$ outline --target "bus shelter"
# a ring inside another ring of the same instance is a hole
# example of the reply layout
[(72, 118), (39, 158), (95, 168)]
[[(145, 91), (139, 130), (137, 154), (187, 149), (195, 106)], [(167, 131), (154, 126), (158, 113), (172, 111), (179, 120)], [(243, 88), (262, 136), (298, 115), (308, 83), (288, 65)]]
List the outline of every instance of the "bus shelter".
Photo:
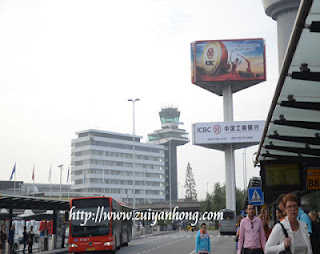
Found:
[(312, 192), (320, 190), (319, 182), (320, 178), (320, 53), (319, 49), (320, 33), (320, 0), (303, 0), (301, 3), (288, 47), (286, 55), (282, 65), (277, 85), (267, 119), (263, 134), (255, 160), (255, 165), (260, 167), (260, 172), (262, 180), (262, 186), (265, 196), (265, 201), (270, 204), (275, 201), (280, 193), (295, 192), (301, 197)]
[[(25, 196), (7, 195), (0, 195), (0, 211), (2, 208), (2, 212), (0, 215), (0, 219), (9, 221), (9, 228), (11, 228), (13, 219), (34, 220), (39, 220), (37, 221), (46, 220), (52, 220), (52, 249), (56, 248), (57, 224), (57, 220), (59, 211), (68, 211), (70, 207), (69, 202), (67, 201), (52, 199)], [(23, 211), (28, 210), (33, 211), (29, 214), (23, 214)]]

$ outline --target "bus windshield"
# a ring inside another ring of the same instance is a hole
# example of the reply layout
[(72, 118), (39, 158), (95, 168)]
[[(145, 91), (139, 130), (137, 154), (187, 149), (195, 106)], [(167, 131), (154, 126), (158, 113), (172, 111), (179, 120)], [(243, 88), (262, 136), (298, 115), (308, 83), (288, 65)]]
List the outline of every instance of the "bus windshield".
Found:
[(94, 199), (83, 199), (73, 200), (72, 205), (73, 208), (72, 213), (76, 215), (78, 211), (80, 213), (83, 211), (87, 213), (87, 214), (91, 213), (91, 218), (87, 220), (84, 225), (84, 219), (76, 219), (82, 217), (72, 216), (71, 214), (71, 237), (82, 237), (99, 236), (108, 235), (110, 232), (110, 220), (104, 220), (103, 215), (101, 221), (99, 221), (100, 215), (97, 215), (99, 205), (101, 212), (101, 207), (104, 207), (104, 212), (108, 213), (109, 209), (108, 198), (96, 198)]

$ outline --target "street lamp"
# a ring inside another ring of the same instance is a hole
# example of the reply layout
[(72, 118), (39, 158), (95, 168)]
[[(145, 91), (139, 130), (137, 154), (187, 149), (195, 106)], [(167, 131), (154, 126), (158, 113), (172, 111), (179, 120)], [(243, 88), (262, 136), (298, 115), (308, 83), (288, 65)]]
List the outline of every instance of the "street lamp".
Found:
[(134, 99), (129, 99), (127, 100), (133, 103), (133, 206), (134, 210), (136, 206), (135, 191), (135, 169), (136, 165), (135, 160), (135, 102), (139, 101), (141, 99), (138, 98)]
[(60, 168), (60, 201), (61, 199), (61, 191), (62, 177), (62, 172), (63, 164), (59, 165), (58, 168)]

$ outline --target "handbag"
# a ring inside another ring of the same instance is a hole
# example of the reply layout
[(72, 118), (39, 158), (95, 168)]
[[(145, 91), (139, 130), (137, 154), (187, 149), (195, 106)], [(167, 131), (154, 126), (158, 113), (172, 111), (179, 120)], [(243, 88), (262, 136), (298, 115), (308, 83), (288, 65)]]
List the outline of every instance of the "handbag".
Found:
[[(292, 249), (288, 248), (283, 251), (279, 252), (279, 254), (292, 254), (291, 250)], [(288, 234), (286, 230), (282, 224), (283, 223), (279, 223), (281, 226), (283, 230), (285, 237), (288, 238)]]

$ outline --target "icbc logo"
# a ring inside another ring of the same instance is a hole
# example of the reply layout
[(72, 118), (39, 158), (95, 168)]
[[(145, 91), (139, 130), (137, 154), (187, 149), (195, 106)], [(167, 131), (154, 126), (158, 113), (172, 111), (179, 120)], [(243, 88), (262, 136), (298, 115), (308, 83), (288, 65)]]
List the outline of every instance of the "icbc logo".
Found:
[(221, 132), (221, 126), (219, 125), (215, 125), (213, 128), (213, 132), (216, 134), (220, 134)]
[(213, 48), (209, 48), (207, 52), (207, 56), (210, 60), (213, 56), (214, 54), (214, 52)]
[(198, 129), (197, 127), (197, 132), (200, 133), (206, 133), (211, 132), (211, 127), (199, 127)]

